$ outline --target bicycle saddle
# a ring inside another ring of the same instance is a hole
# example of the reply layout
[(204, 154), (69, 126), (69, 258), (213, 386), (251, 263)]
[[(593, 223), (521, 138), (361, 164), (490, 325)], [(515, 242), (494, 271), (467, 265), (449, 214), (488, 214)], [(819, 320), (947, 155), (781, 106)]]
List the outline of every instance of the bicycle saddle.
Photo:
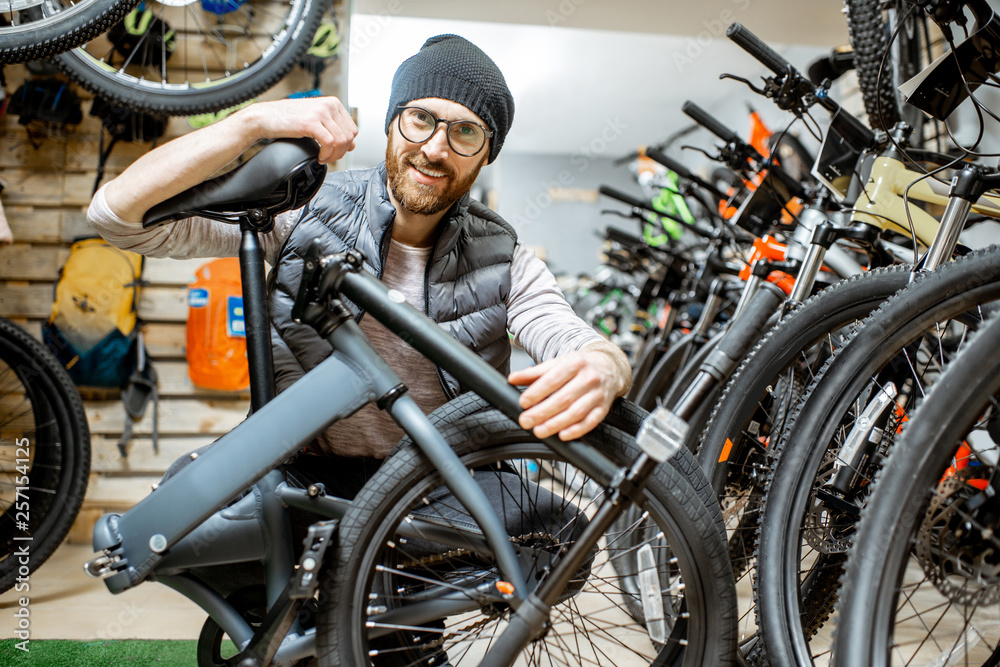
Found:
[(277, 140), (267, 145), (246, 162), (231, 171), (186, 190), (151, 208), (143, 218), (143, 227), (148, 228), (198, 215), (238, 224), (242, 216), (252, 209), (263, 209), (273, 217), (281, 212), (298, 208), (314, 195), (325, 177), (327, 166), (317, 163), (318, 146), (311, 138)]

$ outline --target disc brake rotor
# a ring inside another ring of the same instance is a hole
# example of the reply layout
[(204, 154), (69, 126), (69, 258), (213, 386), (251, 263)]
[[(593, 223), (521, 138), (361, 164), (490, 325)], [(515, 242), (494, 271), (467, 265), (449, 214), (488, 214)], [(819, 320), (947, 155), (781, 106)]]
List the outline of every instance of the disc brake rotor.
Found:
[(915, 555), (924, 572), (941, 594), (958, 605), (974, 608), (1000, 603), (1000, 551), (992, 538), (998, 527), (980, 525), (975, 518), (975, 511), (968, 510), (968, 502), (981, 492), (968, 482), (978, 479), (982, 480), (989, 470), (984, 466), (970, 466), (944, 478), (939, 484), (922, 521), (916, 538)]
[[(803, 525), (803, 536), (807, 544), (813, 549), (821, 553), (845, 553), (850, 545), (850, 539), (853, 535), (853, 522), (845, 520), (842, 513), (835, 511), (823, 501), (813, 495), (810, 506), (806, 514)], [(820, 470), (827, 471), (822, 482), (826, 482), (836, 458), (836, 451), (828, 450), (824, 455)]]

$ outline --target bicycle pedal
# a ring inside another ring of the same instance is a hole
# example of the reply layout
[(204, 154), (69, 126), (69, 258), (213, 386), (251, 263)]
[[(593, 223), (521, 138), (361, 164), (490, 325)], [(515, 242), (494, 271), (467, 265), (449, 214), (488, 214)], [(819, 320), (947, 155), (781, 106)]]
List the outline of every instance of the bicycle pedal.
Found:
[(337, 520), (316, 522), (309, 527), (307, 535), (303, 541), (305, 547), (289, 590), (289, 599), (305, 599), (313, 596), (318, 586), (318, 574), (323, 563), (326, 552), (333, 540), (338, 524)]

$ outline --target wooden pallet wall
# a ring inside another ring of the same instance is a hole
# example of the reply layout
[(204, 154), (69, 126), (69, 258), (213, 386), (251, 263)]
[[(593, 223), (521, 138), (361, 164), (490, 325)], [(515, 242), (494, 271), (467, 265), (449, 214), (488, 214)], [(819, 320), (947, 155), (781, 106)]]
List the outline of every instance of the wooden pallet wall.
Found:
[[(212, 441), (245, 419), (249, 405), (249, 393), (216, 392), (195, 387), (189, 380), (184, 356), (187, 286), (197, 268), (207, 261), (148, 258), (143, 276), (150, 284), (141, 292), (139, 315), (146, 323), (144, 338), (159, 375), (159, 453), (154, 453), (151, 442), (152, 409), (136, 424), (128, 458), (120, 457), (117, 446), (125, 420), (124, 408), (113, 393), (83, 395), (92, 436), (92, 471), (85, 505), (69, 540), (89, 543), (93, 521), (103, 513), (123, 511), (146, 495), (172, 461), (187, 452)], [(19, 323), (40, 339), (41, 325), (51, 310), (54, 282), (75, 238), (95, 234), (85, 219), (97, 170), (101, 128), (99, 119), (89, 115), (92, 97), (77, 87), (83, 105), (84, 121), (67, 133), (46, 137), (36, 147), (13, 115), (0, 116), (0, 176), (7, 184), (0, 197), (15, 240), (14, 244), (0, 249), (0, 314)], [(118, 143), (107, 161), (105, 183), (153, 146), (149, 144)], [(277, 99), (312, 87), (312, 78), (298, 68), (259, 99)], [(346, 96), (346, 60), (342, 58), (325, 69), (320, 88), (326, 94)], [(29, 74), (23, 65), (6, 66), (7, 94), (11, 94)], [(172, 118), (160, 143), (191, 131), (186, 118)], [(347, 36), (347, 15), (339, 15), (342, 35)]]

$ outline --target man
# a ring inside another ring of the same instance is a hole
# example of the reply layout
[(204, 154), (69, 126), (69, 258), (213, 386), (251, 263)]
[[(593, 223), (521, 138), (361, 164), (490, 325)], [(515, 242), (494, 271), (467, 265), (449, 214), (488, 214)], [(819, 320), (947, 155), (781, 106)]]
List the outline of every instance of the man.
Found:
[[(331, 253), (353, 246), (365, 253), (369, 269), (501, 372), (509, 373), (510, 346), (508, 330), (539, 364), (509, 375), (509, 382), (523, 386), (521, 426), (540, 437), (578, 438), (602, 421), (614, 399), (627, 391), (632, 374), (625, 355), (574, 315), (542, 262), (518, 243), (514, 230), (495, 213), (467, 195), (482, 166), (497, 158), (513, 118), (514, 103), (500, 69), (479, 48), (455, 34), (430, 38), (417, 53), (402, 64), (394, 76), (385, 127), (388, 138), (385, 163), (373, 169), (331, 173), (317, 195), (302, 210), (282, 214), (262, 240), (272, 271), (270, 301), (276, 377), (279, 392), (331, 353), (328, 344), (289, 316), (305, 248), (317, 236)], [(138, 224), (149, 207), (205, 180), (259, 140), (310, 136), (320, 145), (320, 162), (335, 162), (353, 148), (357, 128), (342, 104), (335, 97), (256, 103), (209, 127), (174, 140), (147, 154), (96, 194), (88, 217), (110, 242), (145, 255), (181, 257), (237, 255), (240, 231), (234, 226), (193, 219), (147, 231)], [(335, 425), (309, 448), (310, 453), (337, 460), (337, 471), (356, 463), (363, 478), (386, 456), (402, 433), (388, 417), (371, 406)], [(371, 317), (361, 317), (360, 325), (427, 412), (462, 391), (457, 382), (393, 336)]]

